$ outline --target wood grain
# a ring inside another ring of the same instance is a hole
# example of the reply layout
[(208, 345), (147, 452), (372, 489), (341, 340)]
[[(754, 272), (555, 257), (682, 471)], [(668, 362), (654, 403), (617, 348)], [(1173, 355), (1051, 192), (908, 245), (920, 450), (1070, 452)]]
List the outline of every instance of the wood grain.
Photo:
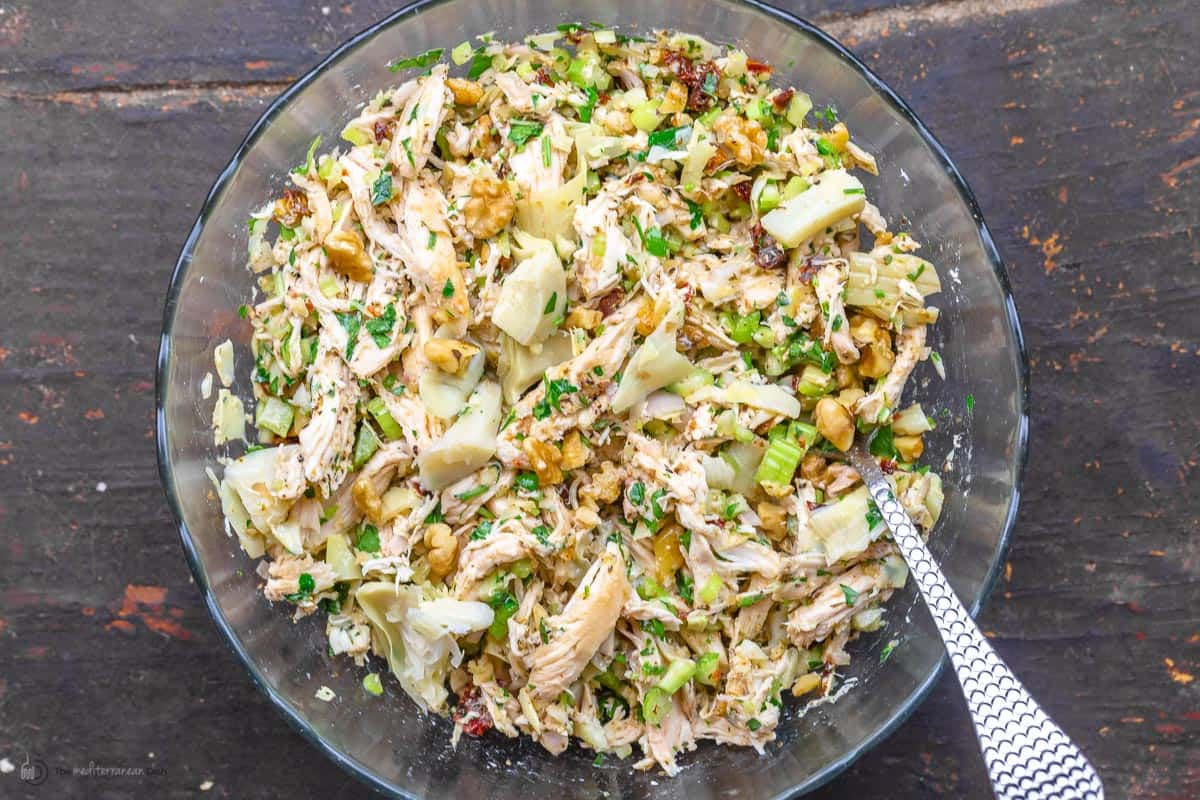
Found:
[[(4, 308), (0, 328), (0, 756), (19, 768), (26, 754), (65, 767), (102, 763), (163, 768), (163, 776), (56, 780), (55, 797), (213, 796), (218, 797), (361, 797), (366, 792), (289, 730), (226, 650), (190, 580), (156, 477), (152, 431), (154, 354), (161, 319), (160, 292), (208, 185), (267, 101), (324, 53), (393, 8), (377, 0), (322, 4), (283, 0), (209, 4), (136, 0), (41, 0), (0, 5), (0, 220)], [(1200, 416), (1195, 399), (1200, 387), (1200, 59), (1195, 4), (1043, 0), (892, 3), (791, 3), (844, 40), (905, 97), (941, 139), (975, 190), (1009, 268), (1033, 359), (1033, 452), (1010, 562), (981, 620), (998, 649), (1100, 768), (1112, 797), (1180, 799), (1200, 796), (1200, 492)], [(946, 675), (928, 700), (894, 736), (815, 797), (987, 798), (986, 778), (954, 679)], [(44, 798), (52, 786), (28, 787), (0, 770), (0, 796)]]

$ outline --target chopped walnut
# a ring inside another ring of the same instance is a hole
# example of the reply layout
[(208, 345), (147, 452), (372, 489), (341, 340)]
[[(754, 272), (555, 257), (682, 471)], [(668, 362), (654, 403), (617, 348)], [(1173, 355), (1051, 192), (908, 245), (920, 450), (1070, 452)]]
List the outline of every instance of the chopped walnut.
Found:
[(429, 576), (432, 581), (436, 582), (440, 581), (454, 569), (458, 548), (458, 543), (449, 526), (444, 523), (435, 523), (428, 526), (425, 530), (423, 541), (428, 550), (426, 558), (429, 568)]
[(343, 230), (330, 233), (323, 242), (324, 250), (328, 254), (332, 268), (349, 278), (363, 283), (370, 282), (373, 276), (373, 269), (370, 257), (366, 252), (361, 235), (355, 230)]
[(637, 313), (636, 332), (643, 336), (648, 336), (656, 329), (668, 310), (668, 304), (664, 301), (654, 301), (647, 297), (643, 299)]
[(273, 217), (282, 226), (292, 228), (298, 226), (303, 218), (309, 214), (306, 194), (302, 191), (288, 187), (283, 190), (283, 196), (276, 201), (273, 208)]
[(459, 374), (466, 368), (473, 356), (479, 352), (479, 348), (472, 344), (455, 339), (447, 338), (433, 338), (426, 342), (423, 349), (425, 356), (437, 367), (444, 372), (451, 374)]
[(784, 507), (776, 504), (764, 501), (759, 503), (757, 507), (757, 513), (761, 521), (761, 526), (772, 540), (782, 539), (787, 534), (787, 513)]
[(515, 201), (507, 184), (503, 181), (491, 176), (481, 175), (473, 179), (471, 186), (471, 197), (464, 209), (466, 227), (477, 238), (488, 238), (497, 235), (512, 219), (515, 213)]
[(736, 115), (727, 114), (718, 118), (714, 124), (714, 130), (720, 144), (728, 151), (742, 168), (752, 167), (762, 162), (767, 144), (767, 133), (758, 122)]
[(543, 486), (555, 485), (562, 482), (564, 476), (560, 466), (563, 456), (557, 447), (527, 437), (522, 443), (522, 447), (539, 479), (539, 483)]
[(601, 504), (614, 502), (620, 495), (621, 491), (619, 472), (612, 461), (605, 461), (600, 464), (599, 469), (592, 473), (590, 483), (580, 489), (580, 495), (586, 498), (592, 499)]
[(471, 153), (475, 158), (488, 159), (498, 151), (499, 145), (495, 137), (495, 130), (490, 115), (485, 113), (480, 116), (476, 122), (471, 141)]
[(352, 494), (355, 504), (363, 513), (369, 521), (376, 525), (383, 524), (383, 511), (381, 499), (368, 479), (360, 478), (353, 483)]
[(463, 106), (474, 106), (482, 96), (483, 90), (480, 84), (473, 81), (457, 78), (447, 78), (445, 82), (453, 95), (456, 105)]
[(570, 310), (564, 322), (564, 327), (569, 328), (581, 328), (585, 330), (592, 330), (600, 323), (603, 318), (603, 314), (598, 310), (577, 306)]
[(560, 465), (563, 470), (571, 470), (580, 468), (586, 463), (587, 452), (582, 440), (582, 436), (578, 430), (572, 430), (566, 437), (563, 443), (561, 463)]

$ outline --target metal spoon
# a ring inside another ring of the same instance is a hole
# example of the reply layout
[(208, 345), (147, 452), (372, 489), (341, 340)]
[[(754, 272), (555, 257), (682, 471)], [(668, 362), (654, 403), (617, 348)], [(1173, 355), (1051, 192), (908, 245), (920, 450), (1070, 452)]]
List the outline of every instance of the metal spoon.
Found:
[(995, 795), (1002, 800), (1103, 800), (1104, 794), (1099, 776), (1084, 755), (1046, 714), (992, 648), (957, 597), (869, 451), (867, 443), (859, 439), (846, 455), (866, 484), (917, 584), (945, 645), (965, 695)]

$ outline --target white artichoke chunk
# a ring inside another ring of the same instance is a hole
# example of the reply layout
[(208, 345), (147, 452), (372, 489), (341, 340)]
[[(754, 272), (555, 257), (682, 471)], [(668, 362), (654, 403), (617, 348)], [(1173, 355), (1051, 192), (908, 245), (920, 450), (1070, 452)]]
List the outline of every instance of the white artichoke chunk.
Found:
[(459, 417), (445, 434), (417, 457), (420, 479), (425, 488), (430, 491), (438, 491), (481, 468), (496, 452), (498, 431), (501, 415), (501, 389), (494, 381), (485, 381), (479, 385)]
[(865, 191), (860, 181), (843, 170), (834, 170), (823, 174), (820, 183), (793, 197), (762, 217), (761, 222), (764, 229), (783, 247), (793, 248), (821, 233), (825, 229), (862, 211), (865, 205)]
[(557, 329), (559, 319), (565, 311), (567, 300), (566, 274), (553, 243), (517, 230), (514, 237), (518, 246), (513, 253), (522, 259), (504, 281), (492, 317), (495, 325), (522, 345), (528, 346), (541, 343)]

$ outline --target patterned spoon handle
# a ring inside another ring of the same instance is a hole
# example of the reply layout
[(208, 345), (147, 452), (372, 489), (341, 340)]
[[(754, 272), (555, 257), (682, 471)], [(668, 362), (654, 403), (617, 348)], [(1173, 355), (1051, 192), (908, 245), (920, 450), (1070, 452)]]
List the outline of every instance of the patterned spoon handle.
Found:
[(848, 452), (852, 463), (863, 478), (894, 539), (915, 578), (949, 654), (954, 669), (964, 692), (996, 797), (1005, 800), (1055, 800), (1071, 798), (1102, 800), (1105, 794), (1097, 772), (1064, 732), (1049, 718), (983, 636), (955, 594), (862, 440)]

